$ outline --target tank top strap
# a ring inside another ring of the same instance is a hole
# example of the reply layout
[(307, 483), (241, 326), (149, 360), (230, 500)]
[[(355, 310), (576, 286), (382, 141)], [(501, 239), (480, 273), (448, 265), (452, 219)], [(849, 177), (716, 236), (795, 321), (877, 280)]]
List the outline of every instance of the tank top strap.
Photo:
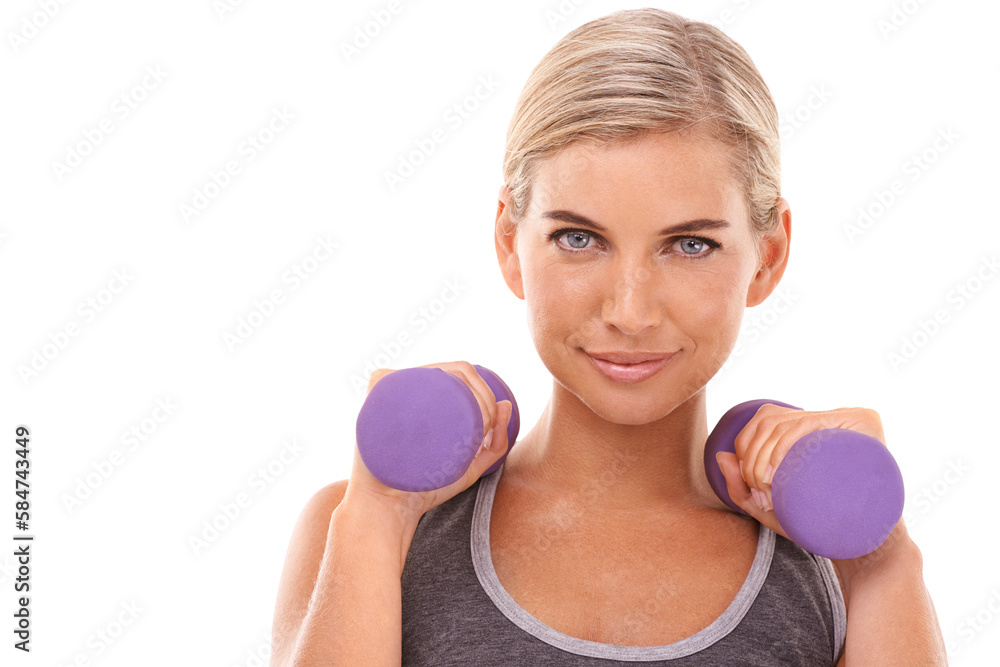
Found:
[(499, 582), (490, 556), (489, 523), (496, 488), (504, 466), (420, 517), (401, 576), (403, 612), (403, 665), (474, 664), (519, 665), (633, 665), (637, 662), (678, 667), (739, 663), (745, 665), (834, 665), (843, 651), (847, 614), (831, 562), (811, 554), (760, 525), (757, 549), (749, 574), (729, 607), (712, 624), (690, 637), (662, 646), (621, 646), (590, 641), (566, 635), (542, 623), (517, 604)]

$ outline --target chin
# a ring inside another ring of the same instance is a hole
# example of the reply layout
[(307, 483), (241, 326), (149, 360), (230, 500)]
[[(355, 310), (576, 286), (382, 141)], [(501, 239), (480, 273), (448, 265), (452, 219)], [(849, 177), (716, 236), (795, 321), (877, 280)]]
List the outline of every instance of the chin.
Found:
[(641, 398), (634, 396), (613, 396), (603, 395), (590, 402), (585, 402), (596, 415), (609, 422), (624, 425), (638, 426), (648, 424), (663, 419), (686, 400), (669, 396), (667, 392), (650, 392), (655, 395), (646, 395)]

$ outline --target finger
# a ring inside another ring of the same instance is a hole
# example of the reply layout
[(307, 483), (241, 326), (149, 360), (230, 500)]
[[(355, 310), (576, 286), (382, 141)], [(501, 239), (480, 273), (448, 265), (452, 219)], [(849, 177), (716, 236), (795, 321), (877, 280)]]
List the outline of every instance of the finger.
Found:
[(720, 452), (716, 454), (716, 459), (726, 482), (727, 491), (731, 501), (752, 515), (760, 510), (750, 488), (743, 479), (738, 460), (735, 453), (727, 452)]
[[(774, 435), (761, 448), (755, 461), (752, 476), (764, 483), (771, 483), (780, 464), (797, 442), (807, 435), (819, 430), (834, 428), (848, 428), (847, 424), (850, 417), (845, 417), (844, 412), (838, 410), (823, 412), (800, 412), (789, 416), (789, 418), (774, 427)], [(767, 467), (771, 467), (771, 474), (767, 474)]]
[(770, 494), (770, 488), (774, 473), (788, 451), (801, 436), (803, 428), (800, 422), (792, 421), (797, 417), (791, 414), (788, 419), (775, 424), (766, 438), (761, 439), (751, 446), (755, 454), (749, 473), (751, 485), (763, 492)]
[[(498, 417), (489, 443), (484, 442), (478, 449), (470, 466), (473, 476), (473, 480), (477, 479), (508, 450), (509, 446), (506, 430), (512, 411), (512, 405), (510, 401), (504, 400), (497, 404)], [(489, 444), (488, 449), (485, 444)]]
[(508, 426), (512, 413), (513, 406), (511, 400), (504, 400), (497, 403), (498, 418), (494, 428), (494, 432), (490, 449), (496, 448), (503, 452), (507, 451), (510, 445), (508, 435)]
[(869, 408), (842, 408), (833, 411), (840, 419), (839, 427), (851, 429), (878, 439), (884, 445), (886, 445), (883, 425), (880, 416), (877, 411)]
[(753, 474), (755, 478), (761, 481), (762, 489), (766, 488), (769, 494), (776, 473), (780, 465), (792, 447), (804, 436), (816, 429), (807, 426), (797, 425), (789, 425), (781, 435), (771, 439), (761, 448), (758, 458), (755, 463)]
[(766, 406), (762, 406), (737, 436), (734, 442), (734, 447), (740, 468), (741, 477), (751, 490), (758, 489), (760, 485), (754, 477), (753, 471), (761, 449), (771, 434), (771, 422), (765, 421), (762, 412)]
[(740, 459), (744, 479), (753, 490), (765, 491), (765, 472), (769, 466), (776, 467), (770, 456), (775, 446), (790, 429), (801, 419), (802, 411), (765, 403), (746, 426), (747, 433), (739, 444), (744, 454)]
[[(762, 423), (765, 429), (769, 424), (771, 432), (766, 438), (756, 438), (746, 449), (754, 455), (751, 463), (744, 459), (744, 467), (750, 466), (750, 471), (747, 479), (750, 486), (765, 491), (772, 481), (779, 466), (795, 444), (805, 436), (819, 430), (834, 428), (849, 429), (875, 436), (880, 428), (880, 421), (876, 412), (865, 409), (844, 408), (828, 411), (788, 411), (784, 414), (775, 414), (764, 417)], [(875, 413), (873, 417), (866, 413)]]
[(743, 478), (754, 488), (755, 485), (752, 479), (753, 464), (760, 446), (767, 439), (774, 422), (765, 418), (775, 410), (781, 410), (781, 408), (772, 404), (764, 404), (758, 408), (754, 415), (737, 435), (734, 441), (734, 447), (738, 461), (740, 461)]
[[(493, 443), (502, 442), (504, 446), (493, 445), (487, 450), (481, 444), (463, 475), (449, 486), (438, 491), (448, 497), (452, 497), (472, 486), (487, 470), (503, 456), (507, 449), (505, 436), (494, 436)], [(496, 427), (502, 427), (506, 430), (506, 423), (509, 419), (512, 409), (510, 401), (503, 401), (497, 404), (498, 416)]]
[(787, 538), (787, 535), (778, 522), (773, 512), (762, 510), (753, 499), (750, 488), (742, 478), (739, 463), (734, 453), (720, 452), (715, 456), (722, 471), (727, 484), (727, 490), (732, 500), (753, 518), (774, 532)]
[(743, 478), (740, 466), (735, 454), (727, 452), (720, 452), (716, 456), (727, 485), (727, 490), (733, 502), (739, 506), (751, 516), (769, 527), (776, 527), (777, 523), (771, 512), (769, 496), (748, 486)]
[(455, 362), (454, 368), (441, 368), (444, 370), (455, 375), (465, 382), (471, 390), (478, 403), (483, 415), (483, 435), (484, 441), (495, 426), (497, 414), (496, 398), (486, 381), (480, 376), (471, 363), (464, 362)]

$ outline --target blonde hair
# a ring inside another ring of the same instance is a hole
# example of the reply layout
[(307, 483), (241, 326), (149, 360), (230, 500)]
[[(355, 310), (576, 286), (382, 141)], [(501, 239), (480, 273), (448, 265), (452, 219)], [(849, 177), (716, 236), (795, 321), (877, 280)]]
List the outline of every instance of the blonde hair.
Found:
[(507, 134), (503, 171), (504, 182), (511, 190), (510, 219), (517, 223), (528, 209), (532, 183), (542, 160), (577, 140), (602, 142), (635, 140), (649, 133), (687, 129), (695, 125), (728, 149), (733, 176), (743, 189), (752, 231), (757, 239), (772, 232), (778, 224), (776, 205), (780, 192), (780, 153), (777, 111), (770, 92), (746, 51), (718, 28), (664, 10), (647, 8), (618, 11), (587, 23), (566, 34), (533, 69), (519, 97)]

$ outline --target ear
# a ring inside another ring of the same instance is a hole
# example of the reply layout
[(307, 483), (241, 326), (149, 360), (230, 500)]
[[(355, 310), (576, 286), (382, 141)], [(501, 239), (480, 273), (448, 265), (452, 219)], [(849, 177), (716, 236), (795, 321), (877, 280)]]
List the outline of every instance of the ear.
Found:
[(749, 286), (748, 290), (746, 306), (752, 307), (760, 304), (770, 295), (779, 283), (787, 265), (791, 231), (791, 213), (788, 203), (783, 197), (779, 197), (776, 206), (779, 218), (779, 223), (772, 234), (761, 239), (759, 243), (761, 262)]
[(516, 244), (516, 226), (509, 216), (509, 211), (511, 198), (509, 187), (505, 184), (500, 189), (495, 226), (495, 243), (498, 260), (505, 282), (514, 294), (520, 299), (524, 299), (523, 283), (519, 259)]

